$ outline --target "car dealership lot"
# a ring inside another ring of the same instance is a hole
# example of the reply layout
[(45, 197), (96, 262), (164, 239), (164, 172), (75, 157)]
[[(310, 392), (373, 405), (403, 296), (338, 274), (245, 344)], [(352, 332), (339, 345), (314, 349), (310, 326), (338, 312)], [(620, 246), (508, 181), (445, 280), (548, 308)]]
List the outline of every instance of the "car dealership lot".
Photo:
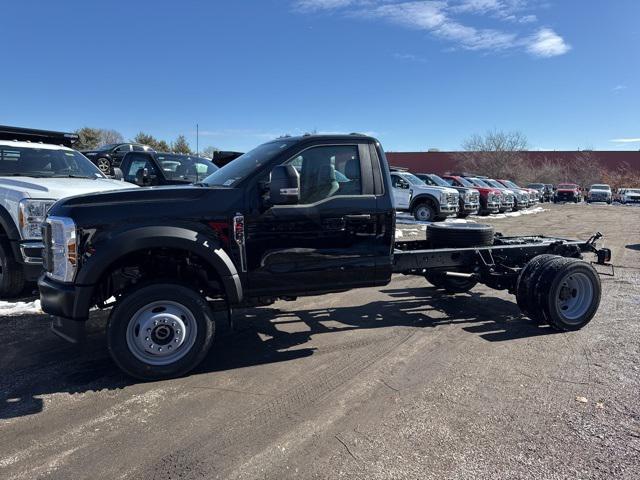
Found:
[[(385, 287), (301, 299), (247, 311), (237, 319), (236, 331), (220, 334), (206, 361), (185, 379), (139, 384), (119, 372), (108, 356), (100, 330), (107, 314), (98, 312), (92, 320), (88, 344), (81, 351), (49, 334), (45, 315), (29, 314), (0, 318), (0, 331), (6, 343), (0, 353), (0, 478), (275, 478), (634, 478), (640, 468), (640, 350), (637, 311), (640, 306), (640, 209), (601, 205), (544, 205), (544, 212), (516, 217), (472, 217), (473, 221), (490, 223), (505, 234), (541, 233), (585, 239), (598, 230), (606, 234), (604, 245), (612, 249), (616, 277), (602, 276), (603, 300), (596, 318), (581, 331), (559, 334), (535, 325), (521, 315), (511, 295), (479, 286), (470, 293), (447, 297), (417, 277), (401, 276)], [(415, 223), (401, 230), (416, 231)]]

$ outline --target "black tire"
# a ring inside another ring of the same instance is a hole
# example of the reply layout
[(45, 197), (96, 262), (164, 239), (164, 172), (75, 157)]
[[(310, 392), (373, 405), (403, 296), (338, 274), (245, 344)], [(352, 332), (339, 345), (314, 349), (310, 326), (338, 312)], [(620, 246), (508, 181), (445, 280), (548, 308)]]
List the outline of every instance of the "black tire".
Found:
[(95, 164), (100, 170), (104, 175), (112, 175), (113, 170), (113, 166), (111, 160), (105, 157), (98, 157), (94, 162)]
[(543, 254), (535, 257), (529, 261), (521, 271), (516, 282), (516, 301), (522, 313), (538, 323), (544, 323), (546, 322), (539, 307), (537, 305), (534, 297), (535, 289), (535, 285), (542, 271), (542, 267), (550, 261), (559, 258), (557, 255)]
[(463, 278), (446, 276), (444, 272), (441, 271), (427, 270), (424, 275), (427, 281), (437, 288), (442, 289), (451, 294), (462, 293), (468, 292), (477, 285), (478, 281), (472, 278)]
[(9, 244), (5, 241), (0, 241), (0, 299), (11, 298), (18, 296), (24, 290), (25, 284), (24, 272), (22, 266), (16, 262)]
[(444, 224), (432, 224), (427, 226), (426, 238), (430, 243), (433, 248), (446, 248), (484, 246), (489, 246), (493, 244), (494, 232), (493, 227), (486, 225), (472, 223), (464, 224), (446, 223)]
[[(194, 368), (204, 359), (212, 344), (215, 332), (215, 318), (205, 299), (197, 292), (183, 285), (171, 283), (146, 284), (134, 289), (117, 303), (110, 315), (107, 326), (107, 340), (109, 352), (117, 365), (130, 376), (146, 381), (174, 378), (186, 374)], [(173, 355), (183, 355), (169, 363), (160, 356), (161, 349), (165, 347), (164, 356), (173, 346), (172, 340), (181, 341)], [(145, 323), (151, 327), (145, 332), (141, 331)], [(161, 323), (150, 324), (152, 318), (157, 318)], [(146, 341), (150, 342), (152, 353), (147, 350)], [(171, 308), (176, 308), (180, 314), (173, 314)], [(187, 330), (196, 332), (189, 338)], [(184, 333), (178, 328), (185, 324)], [(168, 324), (162, 316), (163, 312), (168, 319)], [(149, 337), (141, 338), (148, 333)], [(177, 350), (184, 347), (184, 351)]]
[(562, 261), (558, 260), (548, 263), (539, 281), (536, 297), (539, 308), (547, 322), (555, 329), (561, 331), (568, 331), (579, 330), (591, 321), (598, 309), (601, 298), (601, 285), (599, 275), (592, 265), (584, 261), (573, 258), (563, 258)]
[(458, 213), (457, 216), (457, 218), (463, 219), (467, 218), (470, 214), (468, 213)]
[(420, 202), (415, 205), (412, 210), (412, 214), (416, 220), (421, 221), (437, 221), (437, 212), (435, 207), (431, 203), (427, 202)]

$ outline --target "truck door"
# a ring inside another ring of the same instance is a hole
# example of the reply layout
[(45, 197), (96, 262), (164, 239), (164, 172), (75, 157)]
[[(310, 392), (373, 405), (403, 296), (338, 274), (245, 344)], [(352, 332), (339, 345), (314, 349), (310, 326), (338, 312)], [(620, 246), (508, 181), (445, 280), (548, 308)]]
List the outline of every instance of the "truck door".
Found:
[(410, 205), (411, 199), (411, 193), (410, 184), (404, 179), (399, 175), (392, 173), (391, 176), (393, 195), (395, 205), (395, 209), (408, 210)]
[(384, 242), (378, 235), (377, 199), (373, 192), (373, 179), (368, 144), (315, 145), (300, 151), (283, 163), (293, 165), (300, 174), (300, 202), (295, 205), (279, 205), (268, 207), (261, 213), (246, 217), (246, 251), (249, 285), (252, 294), (271, 295), (285, 292), (290, 295), (299, 292), (324, 292), (371, 285), (375, 276), (376, 260), (382, 250), (375, 245)]

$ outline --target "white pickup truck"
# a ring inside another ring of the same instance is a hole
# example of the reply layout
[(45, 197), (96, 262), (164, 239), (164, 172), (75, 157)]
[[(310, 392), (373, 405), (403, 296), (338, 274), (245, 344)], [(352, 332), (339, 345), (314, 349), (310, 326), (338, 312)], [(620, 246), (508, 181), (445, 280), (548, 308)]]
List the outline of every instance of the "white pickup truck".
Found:
[(391, 167), (391, 179), (396, 210), (410, 212), (417, 221), (440, 221), (449, 216), (455, 216), (459, 208), (459, 194), (457, 190), (452, 188), (428, 185), (416, 176), (402, 169)]
[(95, 165), (80, 153), (69, 147), (78, 139), (76, 134), (0, 126), (0, 299), (18, 296), (24, 289), (27, 282), (35, 282), (42, 271), (42, 242), (41, 225), (49, 208), (59, 199), (80, 194), (137, 187), (128, 183), (106, 178)]

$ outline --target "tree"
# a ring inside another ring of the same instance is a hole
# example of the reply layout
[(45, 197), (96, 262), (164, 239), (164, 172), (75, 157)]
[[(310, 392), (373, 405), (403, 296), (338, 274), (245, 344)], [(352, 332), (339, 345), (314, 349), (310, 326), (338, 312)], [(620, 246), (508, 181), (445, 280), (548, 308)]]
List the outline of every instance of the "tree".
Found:
[(219, 149), (213, 146), (209, 146), (205, 148), (204, 148), (200, 154), (201, 156), (206, 158), (213, 159), (214, 153), (218, 151), (219, 151)]
[(173, 143), (172, 146), (172, 151), (176, 153), (188, 154), (192, 153), (191, 149), (184, 135), (179, 135)]
[(475, 134), (463, 142), (464, 151), (458, 155), (458, 160), (463, 170), (485, 175), (495, 178), (520, 178), (523, 172), (528, 166), (524, 158), (523, 152), (527, 149), (528, 143), (526, 136), (518, 131), (506, 132), (497, 130), (488, 132), (484, 136)]
[(78, 141), (74, 144), (74, 148), (78, 150), (92, 150), (100, 146), (102, 138), (101, 131), (100, 129), (88, 127), (84, 127), (74, 131), (79, 137)]
[(164, 140), (160, 140), (154, 148), (154, 150), (158, 151), (159, 152), (170, 152), (171, 148), (168, 143)]
[(152, 148), (157, 150), (158, 140), (153, 136), (149, 134), (145, 133), (141, 131), (134, 138), (132, 142), (150, 146)]
[(119, 132), (115, 130), (111, 129), (101, 129), (101, 144), (103, 145), (108, 144), (112, 144), (123, 143), (124, 139), (123, 135)]

